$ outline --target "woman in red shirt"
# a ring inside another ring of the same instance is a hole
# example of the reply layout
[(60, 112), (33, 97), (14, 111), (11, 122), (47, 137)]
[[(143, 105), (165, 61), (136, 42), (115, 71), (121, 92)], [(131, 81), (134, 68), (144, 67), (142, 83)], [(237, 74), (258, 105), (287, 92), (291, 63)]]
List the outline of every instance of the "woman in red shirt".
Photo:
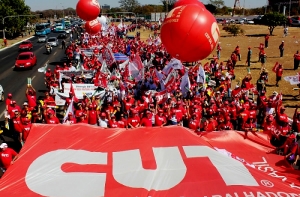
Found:
[(152, 119), (151, 112), (149, 111), (147, 111), (145, 116), (144, 116), (140, 122), (140, 126), (151, 127), (152, 127)]
[(132, 110), (131, 113), (132, 114), (130, 118), (129, 116), (128, 122), (128, 126), (131, 128), (136, 128), (140, 126), (140, 119), (138, 115), (138, 112), (136, 110)]
[(166, 125), (167, 123), (166, 116), (164, 114), (162, 109), (159, 109), (158, 112), (159, 113), (155, 115), (155, 126), (159, 126), (162, 127)]

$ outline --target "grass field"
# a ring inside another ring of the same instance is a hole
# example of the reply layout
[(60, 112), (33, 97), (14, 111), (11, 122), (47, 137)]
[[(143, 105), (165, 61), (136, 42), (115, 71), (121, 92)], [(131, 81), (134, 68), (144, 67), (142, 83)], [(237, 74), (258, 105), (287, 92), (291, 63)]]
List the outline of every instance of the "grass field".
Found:
[[(275, 73), (271, 71), (275, 63), (278, 62), (282, 64), (284, 68), (283, 77), (286, 76), (296, 75), (298, 71), (293, 71), (293, 56), (296, 51), (300, 49), (299, 44), (300, 32), (300, 28), (294, 27), (289, 27), (288, 36), (283, 38), (283, 27), (279, 26), (274, 29), (273, 36), (270, 36), (269, 43), (269, 47), (265, 49), (267, 56), (267, 60), (266, 67), (269, 73), (269, 80), (267, 90), (268, 95), (272, 94), (273, 91), (282, 92), (283, 96), (283, 103), (287, 108), (286, 113), (291, 117), (294, 112), (294, 107), (299, 104), (300, 106), (300, 100), (296, 97), (299, 95), (299, 91), (293, 90), (294, 86), (283, 80), (279, 82), (279, 87), (275, 87)], [(232, 83), (232, 87), (234, 87), (239, 79), (243, 79), (247, 72), (247, 68), (245, 65), (248, 48), (250, 46), (252, 49), (252, 54), (251, 73), (253, 78), (251, 82), (255, 84), (258, 78), (261, 67), (261, 63), (257, 62), (259, 50), (254, 47), (258, 47), (260, 43), (264, 43), (264, 35), (268, 33), (268, 27), (259, 25), (242, 25), (242, 27), (245, 31), (245, 35), (241, 36), (233, 36), (222, 30), (222, 26), (220, 26), (221, 33), (220, 40), (222, 49), (221, 56), (221, 61), (227, 61), (237, 45), (240, 46), (242, 58), (237, 64), (235, 69), (236, 79)], [(279, 58), (279, 50), (278, 48), (282, 41), (285, 41), (285, 49), (283, 58)], [(141, 28), (141, 39), (146, 40), (152, 32), (148, 30), (144, 31)], [(215, 50), (208, 58), (201, 61), (204, 65), (213, 55), (217, 55)]]

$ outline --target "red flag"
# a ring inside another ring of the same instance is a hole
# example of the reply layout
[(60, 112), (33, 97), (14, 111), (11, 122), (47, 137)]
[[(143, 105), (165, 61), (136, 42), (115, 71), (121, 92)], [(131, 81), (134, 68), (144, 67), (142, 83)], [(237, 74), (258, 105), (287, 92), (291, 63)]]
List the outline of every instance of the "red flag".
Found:
[(113, 54), (111, 49), (109, 47), (105, 47), (103, 50), (102, 55), (103, 58), (106, 62), (108, 66), (109, 64), (109, 66), (113, 64), (115, 61), (114, 54)]
[(158, 92), (155, 93), (155, 97), (157, 104), (162, 104), (166, 102), (168, 98), (168, 93), (166, 89), (164, 91)]
[(272, 69), (272, 71), (276, 73), (277, 69), (278, 69), (279, 63), (277, 61)]
[(135, 56), (132, 61), (138, 69), (139, 70), (143, 69), (144, 67), (142, 63), (141, 59), (138, 53), (136, 53)]
[(70, 89), (70, 94), (72, 94), (73, 100), (73, 101), (77, 103), (78, 102), (78, 98), (76, 97), (74, 89), (72, 84), (71, 82)]

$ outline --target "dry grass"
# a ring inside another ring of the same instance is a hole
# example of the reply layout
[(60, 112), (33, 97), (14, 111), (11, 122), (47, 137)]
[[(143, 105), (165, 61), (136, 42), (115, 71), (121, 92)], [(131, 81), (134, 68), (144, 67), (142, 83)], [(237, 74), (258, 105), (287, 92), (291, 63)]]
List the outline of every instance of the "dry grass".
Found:
[[(283, 104), (287, 107), (286, 113), (290, 116), (292, 116), (294, 111), (293, 107), (300, 104), (300, 100), (296, 96), (300, 93), (293, 90), (294, 86), (283, 80), (279, 83), (279, 87), (275, 87), (275, 73), (272, 72), (272, 68), (277, 61), (282, 64), (284, 68), (283, 77), (285, 76), (296, 75), (297, 71), (293, 71), (293, 56), (296, 51), (300, 49), (299, 44), (300, 32), (300, 28), (293, 27), (289, 27), (289, 33), (287, 37), (283, 37), (283, 27), (276, 27), (273, 33), (269, 40), (269, 47), (265, 51), (267, 55), (267, 60), (266, 67), (269, 72), (269, 83), (270, 87), (267, 87), (267, 94), (270, 95), (273, 91), (282, 92), (283, 96)], [(222, 26), (220, 26), (221, 32), (220, 40), (222, 49), (221, 56), (221, 61), (227, 61), (237, 45), (240, 46), (242, 58), (237, 64), (235, 69), (236, 79), (242, 78), (248, 73), (245, 64), (249, 45), (252, 49), (252, 57), (251, 72), (253, 78), (251, 82), (255, 84), (259, 76), (261, 65), (257, 60), (259, 51), (257, 47), (258, 47), (260, 43), (264, 43), (264, 35), (268, 33), (268, 26), (252, 25), (242, 25), (242, 27), (245, 31), (245, 35), (241, 36), (233, 36), (222, 30)], [(283, 39), (285, 42), (284, 58), (279, 58), (279, 51), (278, 47)], [(140, 30), (142, 40), (146, 40), (152, 32), (148, 30), (144, 31)], [(216, 55), (216, 50), (207, 58), (211, 58), (213, 54)], [(232, 84), (233, 88), (237, 82), (235, 79)], [(202, 61), (203, 64), (210, 60), (208, 59)]]

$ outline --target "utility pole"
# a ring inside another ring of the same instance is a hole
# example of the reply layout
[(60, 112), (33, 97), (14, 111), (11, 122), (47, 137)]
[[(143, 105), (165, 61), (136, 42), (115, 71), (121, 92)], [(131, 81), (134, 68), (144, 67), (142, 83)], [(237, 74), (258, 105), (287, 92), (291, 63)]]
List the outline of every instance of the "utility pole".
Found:
[(291, 9), (291, 0), (290, 0), (289, 5), (289, 18), (291, 15), (290, 16)]
[(166, 13), (168, 13), (168, 0), (166, 0)]
[(3, 40), (5, 37), (5, 26), (4, 28), (5, 22), (5, 18), (21, 17), (28, 17), (40, 15), (41, 14), (36, 14), (38, 15), (16, 15), (6, 16), (2, 18), (3, 32)]

